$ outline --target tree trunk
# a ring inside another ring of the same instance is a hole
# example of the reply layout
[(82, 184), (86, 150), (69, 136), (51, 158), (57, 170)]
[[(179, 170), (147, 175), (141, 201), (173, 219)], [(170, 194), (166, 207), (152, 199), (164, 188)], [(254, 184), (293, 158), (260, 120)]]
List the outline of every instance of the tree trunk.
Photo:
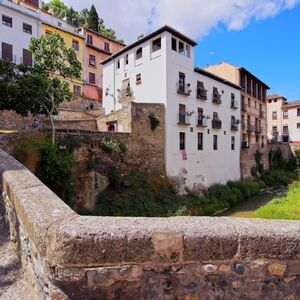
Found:
[(55, 144), (55, 132), (56, 134), (54, 120), (52, 115), (50, 113), (49, 117), (51, 122), (52, 134), (52, 143)]

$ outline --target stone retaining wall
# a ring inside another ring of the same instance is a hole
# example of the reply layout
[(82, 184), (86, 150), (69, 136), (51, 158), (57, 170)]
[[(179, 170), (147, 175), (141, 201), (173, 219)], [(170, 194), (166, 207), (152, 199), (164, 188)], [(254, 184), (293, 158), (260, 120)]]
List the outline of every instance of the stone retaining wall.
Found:
[(29, 280), (33, 279), (38, 287), (41, 299), (274, 299), (300, 299), (300, 223), (296, 221), (274, 221), (246, 219), (188, 217), (164, 218), (134, 218), (84, 217), (76, 214), (32, 174), (4, 151), (0, 150), (0, 177), (12, 238), (17, 243), (24, 267), (27, 263), (31, 275)]

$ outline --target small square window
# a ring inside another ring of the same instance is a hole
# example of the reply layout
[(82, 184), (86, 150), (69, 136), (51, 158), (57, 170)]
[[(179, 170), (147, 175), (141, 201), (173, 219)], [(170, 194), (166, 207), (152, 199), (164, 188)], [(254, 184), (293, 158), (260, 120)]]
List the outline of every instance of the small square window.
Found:
[(172, 38), (172, 50), (177, 51), (177, 40), (174, 38)]
[(184, 132), (180, 132), (179, 135), (179, 150), (185, 150), (185, 134)]
[(159, 38), (155, 40), (152, 42), (152, 52), (155, 52), (160, 50), (161, 48), (161, 38)]
[(89, 76), (89, 83), (92, 84), (96, 84), (96, 77), (95, 73), (91, 73), (90, 71)]
[(233, 135), (231, 138), (231, 149), (232, 151), (235, 150), (235, 138)]
[(94, 68), (96, 65), (96, 57), (95, 56), (90, 54), (89, 57), (89, 65), (93, 66)]
[(81, 93), (81, 86), (77, 85), (74, 85), (73, 88), (73, 93), (76, 95), (80, 95)]
[(137, 49), (136, 54), (136, 60), (141, 59), (143, 56), (143, 50), (144, 49), (141, 48)]
[(203, 133), (198, 133), (198, 149), (199, 151), (203, 150)]
[(218, 136), (217, 135), (213, 135), (213, 150), (218, 150)]
[(139, 74), (136, 75), (136, 85), (138, 85), (142, 83), (141, 76), (140, 72)]
[(32, 34), (32, 26), (28, 24), (24, 23), (23, 24), (23, 32), (30, 34)]
[(9, 27), (12, 27), (12, 18), (4, 15), (2, 15), (2, 24)]
[(79, 42), (75, 40), (73, 40), (72, 43), (72, 47), (75, 51), (79, 51)]

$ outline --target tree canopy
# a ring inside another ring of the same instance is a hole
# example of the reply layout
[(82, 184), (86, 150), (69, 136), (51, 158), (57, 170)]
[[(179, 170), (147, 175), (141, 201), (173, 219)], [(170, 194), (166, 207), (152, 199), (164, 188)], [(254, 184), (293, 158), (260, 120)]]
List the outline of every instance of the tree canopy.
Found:
[(29, 67), (22, 65), (17, 66), (5, 60), (0, 60), (0, 109), (14, 110), (19, 114), (25, 116), (29, 114), (36, 115), (44, 115), (50, 118), (52, 130), (52, 141), (55, 142), (55, 132), (54, 115), (58, 114), (60, 104), (64, 101), (70, 101), (72, 97), (68, 81), (64, 78), (80, 78), (81, 70), (81, 64), (77, 59), (74, 49), (67, 47), (62, 37), (58, 33), (54, 33), (47, 36), (32, 39), (29, 48), (33, 55), (34, 61), (34, 67)]
[(85, 8), (79, 12), (72, 7), (68, 7), (60, 0), (51, 0), (47, 3), (43, 2), (42, 6), (44, 10), (51, 11), (56, 16), (61, 18), (65, 18), (67, 22), (75, 26), (81, 26), (85, 28), (93, 30), (119, 42), (124, 43), (123, 39), (118, 39), (115, 31), (111, 28), (107, 28), (104, 23), (103, 19), (100, 18), (96, 8), (93, 4), (90, 9)]

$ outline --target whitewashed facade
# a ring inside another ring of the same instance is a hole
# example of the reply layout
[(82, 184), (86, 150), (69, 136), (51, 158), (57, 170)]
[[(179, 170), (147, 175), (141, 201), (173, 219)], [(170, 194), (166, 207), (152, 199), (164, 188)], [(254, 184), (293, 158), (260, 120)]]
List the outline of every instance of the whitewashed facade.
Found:
[(239, 103), (240, 95), (240, 90), (238, 86), (194, 66), (194, 47), (196, 43), (168, 26), (167, 25), (137, 42), (128, 46), (103, 62), (103, 103), (106, 113), (119, 109), (128, 101), (133, 101), (139, 103), (163, 103), (166, 109), (165, 118), (165, 151), (166, 171), (168, 176), (178, 179), (185, 186), (192, 189), (201, 189), (209, 186), (214, 183), (225, 183), (230, 180), (240, 180), (240, 107)]
[(40, 17), (40, 13), (36, 10), (25, 5), (19, 5), (16, 3), (6, 0), (0, 0), (0, 16), (1, 20), (0, 25), (0, 58), (6, 58), (17, 64), (24, 63), (29, 64), (32, 62), (31, 55), (28, 50), (31, 38), (40, 36), (40, 30), (41, 26)]

